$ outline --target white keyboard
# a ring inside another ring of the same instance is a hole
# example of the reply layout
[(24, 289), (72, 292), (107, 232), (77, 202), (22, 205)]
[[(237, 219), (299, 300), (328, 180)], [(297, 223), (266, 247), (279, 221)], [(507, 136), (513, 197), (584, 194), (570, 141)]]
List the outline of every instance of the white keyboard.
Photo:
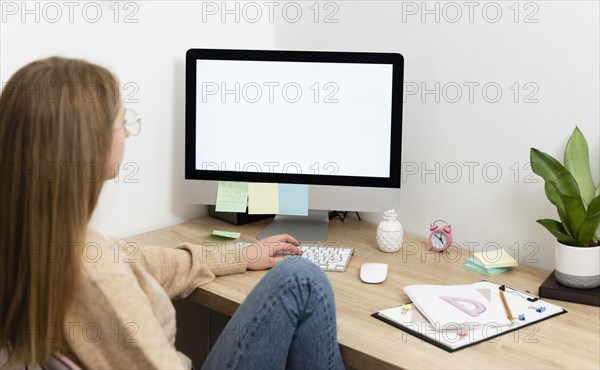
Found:
[(325, 271), (335, 271), (342, 272), (346, 270), (350, 258), (353, 254), (354, 247), (342, 246), (331, 246), (319, 245), (301, 244), (299, 247), (303, 253), (302, 258), (305, 258), (315, 263)]
[[(347, 268), (348, 263), (353, 253), (354, 248), (349, 246), (340, 246), (309, 244), (301, 244), (298, 248), (302, 250), (303, 254), (300, 258), (305, 258), (313, 262), (326, 271), (333, 271), (344, 272)], [(288, 251), (281, 251), (276, 254), (276, 256), (296, 255)], [(238, 247), (243, 247), (252, 244), (251, 242), (237, 242)]]

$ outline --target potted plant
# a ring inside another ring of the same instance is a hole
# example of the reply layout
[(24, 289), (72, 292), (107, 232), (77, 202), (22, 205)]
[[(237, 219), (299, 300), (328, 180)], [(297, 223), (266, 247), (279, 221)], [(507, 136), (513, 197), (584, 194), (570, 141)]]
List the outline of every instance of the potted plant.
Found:
[(536, 221), (546, 228), (557, 239), (556, 248), (556, 262), (555, 277), (563, 285), (575, 288), (588, 289), (600, 286), (600, 184), (594, 185), (591, 174), (587, 141), (577, 126), (570, 137), (564, 152), (564, 165), (549, 155), (534, 148), (530, 152), (530, 159), (533, 172), (543, 178), (545, 182), (545, 192), (550, 202), (556, 206), (560, 221), (549, 219), (540, 219)]

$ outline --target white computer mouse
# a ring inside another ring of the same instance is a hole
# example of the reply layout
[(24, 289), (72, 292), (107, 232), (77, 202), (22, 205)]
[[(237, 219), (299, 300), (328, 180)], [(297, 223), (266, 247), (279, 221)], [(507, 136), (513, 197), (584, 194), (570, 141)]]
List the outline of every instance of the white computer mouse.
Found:
[(360, 277), (363, 282), (368, 283), (380, 283), (385, 280), (387, 275), (388, 265), (384, 263), (365, 263), (361, 265), (360, 273)]

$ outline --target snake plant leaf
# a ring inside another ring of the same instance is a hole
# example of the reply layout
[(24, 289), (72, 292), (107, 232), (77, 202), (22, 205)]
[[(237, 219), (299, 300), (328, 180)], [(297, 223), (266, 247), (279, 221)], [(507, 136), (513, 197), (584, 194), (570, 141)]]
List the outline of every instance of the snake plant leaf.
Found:
[(579, 240), (583, 246), (590, 247), (598, 245), (595, 239), (595, 234), (600, 223), (600, 214), (596, 214), (595, 217), (588, 218), (583, 222), (579, 236)]
[(593, 246), (594, 237), (600, 223), (600, 196), (596, 196), (589, 204), (586, 217), (582, 224), (578, 233), (578, 239), (585, 247)]
[(588, 217), (589, 217), (597, 213), (600, 213), (600, 195), (598, 196), (596, 196), (590, 203), (588, 207), (587, 213)]
[[(559, 189), (555, 188), (558, 194), (564, 207), (564, 213), (561, 218), (564, 229), (567, 230), (569, 235), (579, 240), (578, 234), (581, 226), (587, 215), (585, 207), (582, 200), (579, 196), (574, 197), (561, 193)], [(556, 186), (551, 181), (551, 186)]]
[(574, 246), (580, 246), (580, 242), (576, 239), (567, 234), (561, 223), (557, 221), (550, 219), (540, 219), (536, 221), (536, 222), (545, 227), (551, 234), (555, 236), (558, 241), (563, 244)]
[[(562, 224), (566, 225), (567, 221), (566, 216), (565, 204), (564, 206), (562, 199), (559, 194), (556, 187), (553, 183), (549, 182), (545, 182), (545, 187), (544, 185), (546, 195), (550, 202), (556, 206), (559, 217)], [(573, 236), (567, 228), (566, 233)]]
[(580, 197), (580, 192), (576, 181), (568, 170), (558, 161), (549, 155), (532, 147), (530, 153), (530, 160), (533, 172), (542, 177), (547, 182), (554, 183), (559, 192), (570, 197)]
[(595, 194), (594, 196), (596, 197), (600, 195), (600, 182), (596, 188)]
[(572, 175), (576, 181), (580, 190), (581, 196), (584, 200), (586, 204), (590, 203), (594, 197), (595, 190), (590, 170), (589, 155), (589, 150), (587, 142), (584, 136), (581, 132), (576, 126), (568, 141), (564, 154), (564, 166)]
[[(581, 204), (579, 189), (574, 178), (562, 164), (549, 155), (532, 147), (530, 154), (531, 163), (533, 171), (545, 180), (545, 191), (548, 198), (556, 207), (561, 221), (567, 234), (577, 239), (577, 232), (585, 216), (585, 209), (577, 207), (578, 203), (573, 200), (578, 199)], [(578, 211), (574, 218), (569, 213), (571, 211), (564, 201), (568, 201), (570, 206), (575, 206)], [(578, 222), (575, 226), (572, 224)]]

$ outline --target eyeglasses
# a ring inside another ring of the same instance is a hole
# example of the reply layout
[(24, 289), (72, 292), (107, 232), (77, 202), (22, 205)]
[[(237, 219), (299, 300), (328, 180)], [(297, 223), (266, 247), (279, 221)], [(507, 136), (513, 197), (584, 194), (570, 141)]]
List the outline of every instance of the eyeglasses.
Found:
[(134, 110), (127, 108), (125, 112), (124, 120), (122, 126), (112, 131), (116, 131), (124, 128), (130, 136), (136, 136), (140, 134), (141, 130), (141, 117)]

